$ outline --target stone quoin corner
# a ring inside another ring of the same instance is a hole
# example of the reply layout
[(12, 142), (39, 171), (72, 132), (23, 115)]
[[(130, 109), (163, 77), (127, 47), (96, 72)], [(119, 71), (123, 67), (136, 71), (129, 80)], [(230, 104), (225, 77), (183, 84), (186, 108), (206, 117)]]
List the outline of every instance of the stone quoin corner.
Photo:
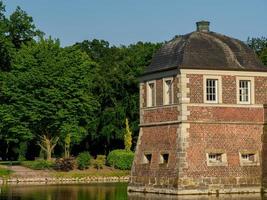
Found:
[(210, 31), (209, 22), (205, 21), (199, 21), (195, 32), (176, 37), (167, 43), (155, 53), (151, 62), (140, 79), (140, 131), (128, 189), (129, 192), (144, 192), (174, 194), (192, 194), (258, 192), (264, 191), (267, 185), (267, 174), (264, 170), (267, 166), (266, 130), (265, 126), (267, 119), (267, 70), (249, 47), (239, 40), (217, 33)]

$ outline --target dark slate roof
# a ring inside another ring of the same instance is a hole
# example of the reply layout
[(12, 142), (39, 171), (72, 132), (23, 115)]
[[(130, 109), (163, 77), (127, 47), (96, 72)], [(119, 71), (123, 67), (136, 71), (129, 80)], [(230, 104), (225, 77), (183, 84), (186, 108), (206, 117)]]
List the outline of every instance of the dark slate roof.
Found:
[(146, 74), (173, 69), (200, 69), (223, 70), (252, 71), (267, 71), (267, 67), (261, 63), (254, 52), (245, 44), (242, 41), (213, 32), (208, 32), (196, 31), (185, 35), (177, 37), (167, 43), (160, 49), (155, 54), (150, 65), (146, 68), (145, 73)]

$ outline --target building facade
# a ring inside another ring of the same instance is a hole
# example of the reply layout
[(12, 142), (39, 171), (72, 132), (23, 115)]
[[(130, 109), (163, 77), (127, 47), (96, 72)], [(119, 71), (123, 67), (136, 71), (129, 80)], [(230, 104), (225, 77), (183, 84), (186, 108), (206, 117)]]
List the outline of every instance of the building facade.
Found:
[(247, 192), (260, 192), (261, 186), (265, 179), (264, 167), (267, 163), (263, 157), (265, 149), (264, 125), (267, 120), (267, 81), (267, 68), (257, 58), (253, 51), (241, 41), (209, 31), (209, 22), (203, 21), (197, 23), (197, 31), (177, 37), (164, 45), (154, 56), (141, 79), (140, 88), (140, 130), (128, 191), (177, 194), (222, 193)]

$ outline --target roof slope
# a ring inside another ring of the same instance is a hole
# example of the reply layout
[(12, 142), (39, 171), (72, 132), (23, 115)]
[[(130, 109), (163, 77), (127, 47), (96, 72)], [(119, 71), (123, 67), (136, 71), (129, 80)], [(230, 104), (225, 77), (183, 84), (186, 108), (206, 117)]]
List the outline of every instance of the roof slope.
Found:
[(145, 69), (145, 74), (176, 68), (183, 69), (202, 69), (225, 70), (260, 71), (267, 71), (267, 67), (261, 63), (254, 52), (245, 44), (242, 41), (213, 32), (196, 31), (191, 33), (178, 37), (165, 44), (162, 48), (158, 50), (153, 57), (150, 65)]

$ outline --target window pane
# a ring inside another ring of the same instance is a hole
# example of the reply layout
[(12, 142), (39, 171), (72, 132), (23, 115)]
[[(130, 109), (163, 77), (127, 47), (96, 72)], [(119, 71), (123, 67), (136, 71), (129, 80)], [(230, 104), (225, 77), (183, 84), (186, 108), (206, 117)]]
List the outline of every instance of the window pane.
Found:
[(217, 101), (217, 80), (215, 79), (207, 79), (206, 82), (206, 100), (209, 101), (215, 101), (213, 102)]
[(240, 102), (249, 102), (250, 100), (250, 81), (248, 80), (240, 80), (239, 83), (239, 98)]
[(148, 103), (148, 107), (155, 106), (155, 84), (153, 83), (149, 83), (148, 86), (148, 100), (147, 98)]

